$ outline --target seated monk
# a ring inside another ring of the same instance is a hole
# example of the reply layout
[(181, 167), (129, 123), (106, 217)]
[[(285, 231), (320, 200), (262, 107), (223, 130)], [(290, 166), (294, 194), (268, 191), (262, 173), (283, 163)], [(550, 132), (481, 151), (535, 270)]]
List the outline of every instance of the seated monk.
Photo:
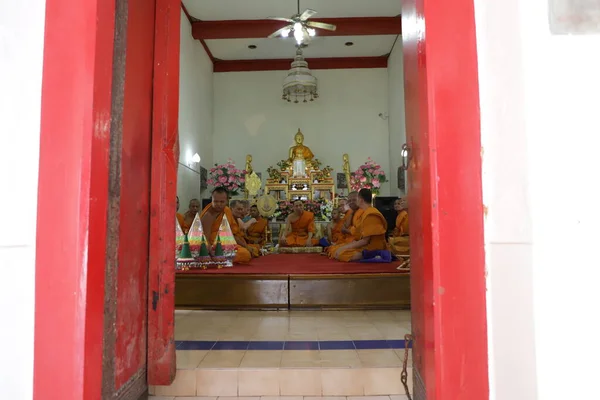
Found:
[(345, 244), (352, 242), (354, 240), (354, 233), (356, 230), (356, 226), (363, 211), (358, 206), (358, 192), (351, 192), (348, 197), (347, 204), (348, 211), (347, 209), (343, 218), (343, 225), (341, 230), (341, 234), (337, 242), (331, 246), (326, 250), (331, 259), (336, 249)]
[[(184, 215), (178, 212), (180, 207), (180, 201), (178, 196), (176, 196), (176, 217), (179, 224), (183, 231), (184, 218), (185, 220)], [(188, 232), (183, 232), (186, 233)]]
[(231, 211), (234, 218), (236, 227), (234, 228), (232, 225), (232, 232), (236, 241), (238, 245), (246, 249), (251, 253), (252, 257), (258, 257), (260, 254), (258, 249), (250, 246), (246, 240), (244, 230), (240, 228), (240, 222), (246, 211), (246, 207), (243, 200), (231, 200)]
[(183, 222), (179, 222), (184, 233), (187, 234), (193, 222), (195, 217), (199, 210), (201, 205), (200, 201), (195, 198), (190, 200), (189, 207), (188, 211), (184, 214), (183, 218)]
[(341, 231), (343, 227), (344, 221), (342, 217), (341, 211), (338, 207), (332, 210), (332, 221), (327, 224), (325, 237), (320, 239), (319, 244), (324, 247), (327, 247), (339, 241), (343, 235)]
[(227, 205), (228, 201), (228, 192), (223, 187), (218, 187), (213, 190), (212, 195), (212, 202), (203, 209), (200, 216), (204, 234), (212, 252), (212, 247), (216, 240), (217, 236), (223, 217), (226, 217), (230, 226), (237, 243), (237, 252), (233, 262), (236, 263), (248, 263), (251, 259), (251, 253), (244, 247), (245, 242), (239, 243), (240, 231), (236, 219)]
[(306, 247), (317, 246), (318, 240), (312, 237), (316, 231), (314, 220), (314, 213), (304, 210), (304, 205), (302, 201), (298, 200), (294, 202), (292, 214), (289, 215), (286, 220), (286, 225), (279, 238), (279, 245), (287, 247)]
[(395, 200), (394, 204), (394, 208), (398, 213), (394, 230), (388, 240), (391, 252), (400, 259), (403, 256), (408, 256), (410, 253), (409, 230), (408, 206), (405, 198)]
[(261, 216), (256, 205), (252, 205), (250, 209), (250, 214), (252, 218), (250, 221), (254, 221), (246, 230), (245, 234), (245, 238), (247, 242), (249, 247), (254, 247), (258, 251), (260, 251), (266, 243), (266, 233), (268, 224), (268, 220)]
[(387, 229), (387, 223), (385, 217), (375, 208), (371, 206), (372, 196), (371, 190), (367, 189), (361, 189), (358, 194), (358, 204), (359, 208), (362, 212), (356, 226), (354, 234), (354, 240), (337, 248), (333, 255), (335, 259), (345, 262), (354, 261), (360, 261), (363, 257), (363, 250), (387, 250), (387, 245), (385, 237)]

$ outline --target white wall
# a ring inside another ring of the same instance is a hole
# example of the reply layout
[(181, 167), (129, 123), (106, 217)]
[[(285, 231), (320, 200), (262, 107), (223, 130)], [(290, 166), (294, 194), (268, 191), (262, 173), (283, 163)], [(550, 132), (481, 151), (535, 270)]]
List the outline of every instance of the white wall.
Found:
[(0, 342), (4, 344), (0, 364), (0, 391), (2, 398), (20, 400), (31, 399), (33, 395), (33, 347), (34, 325), (36, 220), (39, 156), (41, 90), (45, 13), (45, 0), (32, 0), (25, 2), (0, 1), (0, 96), (0, 120), (2, 124), (0, 131), (0, 186), (2, 194), (0, 198), (0, 266), (3, 284), (0, 293)]
[(388, 59), (389, 110), (389, 116), (388, 120), (390, 139), (389, 153), (391, 169), (390, 178), (391, 182), (390, 187), (390, 194), (400, 196), (406, 193), (398, 189), (397, 180), (398, 167), (402, 166), (401, 153), (402, 146), (406, 141), (405, 114), (404, 91), (403, 57), (402, 46), (402, 40), (399, 36)]
[[(322, 163), (333, 167), (336, 173), (341, 171), (343, 153), (348, 153), (353, 171), (370, 156), (381, 164), (389, 177), (390, 170), (388, 121), (381, 119), (378, 114), (388, 112), (388, 82), (387, 69), (320, 70), (313, 71), (319, 82), (319, 99), (311, 103), (285, 103), (281, 98), (282, 82), (288, 71), (239, 72), (214, 74), (214, 161), (220, 163), (232, 158), (240, 168), (245, 167), (245, 154), (253, 154), (253, 168), (267, 177), (266, 168), (287, 157), (298, 128), (304, 133), (305, 143)], [(381, 195), (389, 194), (389, 184), (384, 184)]]
[(201, 43), (191, 37), (191, 25), (184, 12), (181, 11), (180, 82), (179, 136), (180, 144), (180, 164), (178, 170), (178, 193), (181, 203), (180, 211), (186, 211), (189, 199), (201, 197), (199, 169), (199, 164), (189, 166), (189, 160), (193, 154), (198, 153), (201, 158), (200, 164), (209, 170), (213, 162), (212, 153), (213, 114), (213, 82), (212, 63)]
[(592, 398), (597, 391), (597, 361), (600, 356), (597, 283), (600, 277), (600, 259), (597, 254), (600, 220), (596, 181), (598, 168), (595, 164), (600, 126), (597, 109), (600, 90), (600, 50), (600, 36), (551, 36), (549, 32), (547, 2), (526, 2), (515, 0), (496, 2), (476, 0), (483, 157), (483, 179), (484, 201), (488, 209), (485, 225), (488, 278), (488, 309), (491, 400), (548, 400), (568, 398)]

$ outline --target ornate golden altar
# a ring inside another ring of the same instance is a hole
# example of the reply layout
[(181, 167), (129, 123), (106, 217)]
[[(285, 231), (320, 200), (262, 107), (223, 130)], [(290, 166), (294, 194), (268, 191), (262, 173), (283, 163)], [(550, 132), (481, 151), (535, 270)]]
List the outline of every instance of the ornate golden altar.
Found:
[(270, 194), (279, 200), (313, 200), (319, 198), (325, 198), (329, 200), (334, 200), (335, 192), (335, 182), (331, 175), (331, 167), (320, 169), (320, 163), (309, 148), (303, 144), (304, 138), (302, 133), (299, 129), (295, 136), (295, 145), (290, 147), (288, 158), (278, 163), (279, 169), (277, 170), (271, 167), (269, 172), (270, 176), (265, 186), (265, 194)]

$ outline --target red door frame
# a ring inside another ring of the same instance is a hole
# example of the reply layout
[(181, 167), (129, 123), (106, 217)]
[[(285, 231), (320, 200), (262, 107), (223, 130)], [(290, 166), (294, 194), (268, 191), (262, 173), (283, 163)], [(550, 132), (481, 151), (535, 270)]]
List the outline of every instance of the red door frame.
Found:
[(35, 400), (52, 399), (99, 399), (102, 385), (105, 262), (111, 108), (111, 95), (115, 10), (115, 0), (46, 0), (44, 56), (41, 109), (40, 153), (37, 219), (35, 296), (34, 395)]
[[(407, 141), (413, 152), (409, 171), (410, 183), (417, 190), (409, 192), (409, 203), (415, 206), (411, 215), (411, 225), (423, 228), (411, 235), (412, 249), (421, 251), (420, 257), (413, 257), (412, 296), (414, 313), (413, 317), (415, 372), (415, 399), (456, 400), (484, 400), (489, 398), (485, 270), (481, 162), (481, 144), (477, 55), (473, 0), (404, 0), (402, 13), (405, 72)], [(417, 242), (422, 248), (414, 249)]]
[[(36, 264), (34, 399), (99, 399), (102, 383), (102, 355), (108, 170), (115, 1), (47, 0), (42, 99)], [(430, 292), (424, 315), (431, 318), (433, 341), (425, 344), (433, 356), (430, 400), (488, 399), (487, 346), (481, 181), (479, 110), (473, 0), (405, 0), (405, 9), (413, 8), (418, 16), (427, 20), (427, 31), (415, 32), (413, 49), (419, 72), (426, 81), (426, 90), (407, 100), (407, 111), (413, 103), (423, 118), (422, 124), (417, 124), (423, 147), (415, 150), (416, 161), (429, 160), (428, 174), (420, 177), (428, 196), (419, 200), (427, 218), (422, 225), (432, 227), (423, 233), (431, 282), (424, 282)], [(173, 377), (174, 362), (172, 304), (174, 271), (172, 267), (171, 234), (166, 227), (172, 226), (178, 154), (177, 131), (179, 52), (179, 0), (158, 0), (158, 9), (165, 10), (164, 25), (156, 27), (155, 117), (153, 122), (151, 244), (149, 309), (157, 312), (149, 314), (149, 377), (152, 384), (168, 384)], [(408, 39), (413, 27), (404, 26)], [(405, 40), (407, 50), (412, 44)]]

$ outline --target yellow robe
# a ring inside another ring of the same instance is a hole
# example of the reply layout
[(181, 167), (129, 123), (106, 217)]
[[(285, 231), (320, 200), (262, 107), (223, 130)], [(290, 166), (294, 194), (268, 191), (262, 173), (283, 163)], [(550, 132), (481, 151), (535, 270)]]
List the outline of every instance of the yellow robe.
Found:
[[(217, 215), (211, 227), (211, 232), (210, 236), (205, 236), (211, 246), (215, 243), (216, 237), (222, 221), (223, 217), (226, 216), (232, 231), (233, 236), (236, 237), (240, 236), (241, 234), (237, 221), (234, 217), (229, 207), (225, 207), (224, 212)], [(249, 263), (252, 257), (250, 251), (239, 245), (237, 245), (237, 250), (236, 255), (233, 261), (235, 263)], [(205, 215), (212, 206), (210, 203), (202, 211), (200, 217), (201, 218)]]
[[(249, 247), (253, 248), (260, 255), (260, 250), (265, 244), (265, 234), (268, 222), (265, 218), (261, 218), (247, 228), (245, 236)], [(258, 243), (254, 242), (258, 241)]]
[(351, 218), (350, 229), (350, 234), (343, 234), (343, 237), (337, 242), (333, 245), (327, 248), (327, 252), (330, 258), (334, 258), (333, 257), (338, 248), (353, 241), (361, 239), (360, 237), (356, 237), (357, 229), (358, 222), (364, 211), (365, 210), (359, 209), (354, 212), (350, 211), (351, 215), (347, 213), (346, 217)]
[(333, 225), (331, 228), (331, 237), (330, 239), (332, 244), (337, 242), (341, 240), (344, 236), (343, 232), (342, 234), (342, 229), (344, 225), (344, 219), (341, 219), (336, 222), (331, 221)]
[(337, 258), (339, 261), (348, 262), (356, 259), (357, 254), (361, 254), (363, 250), (387, 250), (387, 244), (385, 236), (387, 229), (387, 223), (385, 218), (375, 207), (369, 207), (362, 212), (355, 230), (355, 237), (358, 240), (369, 237), (370, 241), (367, 245), (352, 249), (344, 250)]
[(409, 221), (408, 214), (407, 210), (401, 210), (398, 214), (396, 221), (396, 225), (391, 237), (389, 239), (389, 243), (390, 249), (393, 254), (397, 256), (406, 256), (410, 254), (409, 227)]
[[(286, 244), (283, 246), (290, 247), (302, 247), (306, 246), (309, 232), (314, 234), (316, 231), (314, 220), (314, 214), (308, 211), (304, 211), (297, 221), (290, 223), (291, 227), (291, 232), (288, 232), (286, 236)], [(312, 238), (312, 245), (316, 246), (318, 242), (317, 238)]]

